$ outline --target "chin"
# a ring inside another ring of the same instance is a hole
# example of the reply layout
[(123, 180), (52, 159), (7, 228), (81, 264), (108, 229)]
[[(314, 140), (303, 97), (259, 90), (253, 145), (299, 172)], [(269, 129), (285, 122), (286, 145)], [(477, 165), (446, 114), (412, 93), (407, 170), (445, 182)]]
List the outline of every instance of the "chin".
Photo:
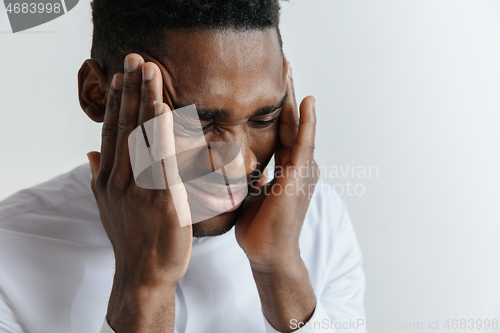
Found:
[(227, 212), (219, 215), (200, 222), (194, 223), (192, 226), (193, 233), (193, 237), (202, 237), (217, 236), (222, 235), (229, 231), (235, 225), (238, 220), (240, 214), (241, 208), (231, 212)]

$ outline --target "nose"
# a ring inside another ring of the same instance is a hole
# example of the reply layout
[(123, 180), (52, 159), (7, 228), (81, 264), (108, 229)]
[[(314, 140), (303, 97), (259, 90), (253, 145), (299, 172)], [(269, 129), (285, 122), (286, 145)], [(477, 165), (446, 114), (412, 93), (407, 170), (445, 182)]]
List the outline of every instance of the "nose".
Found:
[(255, 155), (247, 143), (248, 142), (246, 138), (238, 140), (226, 141), (208, 142), (208, 153), (201, 154), (201, 162), (206, 169), (212, 170), (212, 172), (224, 173), (229, 180), (237, 180), (246, 182), (247, 175), (251, 174), (254, 171), (257, 164), (257, 160)]

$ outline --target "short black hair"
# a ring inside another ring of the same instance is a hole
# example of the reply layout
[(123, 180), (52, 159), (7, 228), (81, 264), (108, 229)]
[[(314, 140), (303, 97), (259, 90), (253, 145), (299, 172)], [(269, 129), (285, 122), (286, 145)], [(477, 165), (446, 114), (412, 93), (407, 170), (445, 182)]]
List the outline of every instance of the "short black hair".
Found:
[(280, 47), (282, 43), (279, 29), (280, 9), (280, 0), (274, 0), (109, 0), (93, 0), (91, 4), (93, 23), (93, 32), (91, 54), (91, 58), (95, 59), (108, 75), (123, 71), (123, 61), (126, 55), (133, 52), (143, 52), (155, 57), (164, 56), (165, 40), (165, 31), (172, 29), (186, 28), (195, 29), (211, 29), (260, 30), (268, 28), (275, 28), (278, 35)]

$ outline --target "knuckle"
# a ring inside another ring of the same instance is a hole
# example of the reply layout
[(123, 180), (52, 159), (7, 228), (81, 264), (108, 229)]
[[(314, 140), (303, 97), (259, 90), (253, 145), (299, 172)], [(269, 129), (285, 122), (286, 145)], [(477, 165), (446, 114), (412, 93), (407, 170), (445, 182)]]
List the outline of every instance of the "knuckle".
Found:
[(114, 135), (116, 132), (117, 128), (115, 124), (108, 123), (104, 123), (106, 124), (103, 124), (101, 134), (103, 138), (106, 137)]
[(94, 183), (93, 184), (93, 190), (97, 193), (103, 192), (106, 186), (106, 182), (105, 177), (102, 173), (98, 173), (97, 177)]
[(112, 175), (108, 180), (106, 188), (108, 192), (112, 195), (123, 194), (125, 190), (126, 186), (126, 184), (123, 180), (118, 177)]
[(298, 140), (297, 139), (296, 144), (301, 151), (304, 151), (304, 149), (308, 149), (309, 147), (309, 145), (305, 142), (302, 140)]
[(138, 87), (137, 87), (136, 83), (130, 80), (125, 80), (123, 84), (122, 93), (126, 95), (133, 96), (137, 95), (139, 91)]
[(147, 89), (148, 88), (143, 88), (142, 92), (141, 90), (141, 95), (140, 100), (141, 104), (147, 104), (152, 98), (152, 94), (151, 90)]
[(121, 95), (117, 92), (113, 92), (115, 91), (111, 90), (112, 92), (109, 96), (108, 102), (109, 106), (109, 108), (114, 109), (115, 109), (119, 106), (121, 98), (120, 99)]
[(126, 131), (136, 127), (137, 121), (136, 117), (130, 115), (126, 113), (121, 113), (118, 122), (118, 126), (121, 132), (122, 131)]
[(143, 195), (144, 191), (144, 189), (143, 189), (135, 183), (135, 180), (128, 189), (128, 193), (129, 193), (131, 197), (138, 197), (142, 195)]

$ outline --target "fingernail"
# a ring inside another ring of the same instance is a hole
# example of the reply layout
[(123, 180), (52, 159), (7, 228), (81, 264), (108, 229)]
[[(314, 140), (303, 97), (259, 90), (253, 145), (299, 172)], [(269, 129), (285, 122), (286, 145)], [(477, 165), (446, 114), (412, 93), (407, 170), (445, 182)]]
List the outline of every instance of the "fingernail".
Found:
[(289, 73), (290, 77), (293, 77), (293, 73), (291, 65), (289, 63), (289, 68), (288, 66), (289, 70)]
[(142, 70), (143, 81), (147, 81), (151, 80), (154, 74), (154, 69), (149, 66), (144, 66), (143, 65)]
[(315, 108), (316, 101), (315, 97), (313, 95), (312, 99), (313, 97), (313, 105)]
[(123, 80), (122, 76), (117, 74), (115, 74), (112, 80), (111, 86), (113, 90), (118, 90), (122, 89), (123, 85)]
[(162, 114), (163, 108), (163, 103), (159, 101), (154, 101), (154, 112), (155, 116), (160, 116), (158, 115)]
[(136, 70), (137, 69), (139, 64), (139, 60), (133, 57), (129, 56), (128, 55), (125, 59), (125, 68), (128, 72), (132, 72)]

